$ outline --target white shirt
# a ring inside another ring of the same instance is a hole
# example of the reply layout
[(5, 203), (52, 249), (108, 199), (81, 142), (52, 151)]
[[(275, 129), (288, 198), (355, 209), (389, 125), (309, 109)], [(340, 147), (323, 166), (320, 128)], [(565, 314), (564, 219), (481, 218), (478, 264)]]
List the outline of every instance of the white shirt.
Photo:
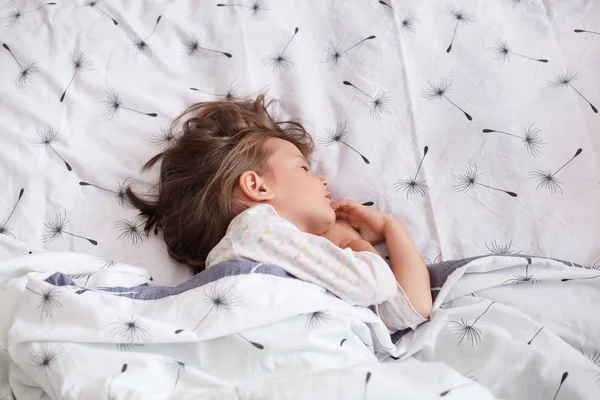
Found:
[(391, 333), (408, 328), (414, 328), (426, 320), (417, 313), (400, 286), (387, 263), (378, 255), (368, 251), (356, 252), (348, 248), (342, 249), (323, 237), (303, 232), (290, 222), (280, 217), (271, 205), (263, 204), (249, 208), (235, 217), (230, 224), (224, 237), (210, 252), (206, 261), (206, 268), (230, 259), (243, 258), (266, 264), (276, 265), (297, 278), (323, 287), (350, 304), (365, 307), (376, 305), (381, 319), (387, 326)]

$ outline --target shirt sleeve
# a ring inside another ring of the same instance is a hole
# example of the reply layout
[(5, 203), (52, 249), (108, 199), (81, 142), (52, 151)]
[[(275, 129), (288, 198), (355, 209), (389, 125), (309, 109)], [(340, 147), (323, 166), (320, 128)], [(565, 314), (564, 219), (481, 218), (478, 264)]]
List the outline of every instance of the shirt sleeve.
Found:
[(380, 304), (377, 308), (378, 314), (391, 333), (392, 333), (409, 328), (414, 329), (422, 323), (427, 321), (427, 319), (423, 318), (414, 308), (400, 285), (396, 281), (397, 289), (397, 293), (395, 297)]

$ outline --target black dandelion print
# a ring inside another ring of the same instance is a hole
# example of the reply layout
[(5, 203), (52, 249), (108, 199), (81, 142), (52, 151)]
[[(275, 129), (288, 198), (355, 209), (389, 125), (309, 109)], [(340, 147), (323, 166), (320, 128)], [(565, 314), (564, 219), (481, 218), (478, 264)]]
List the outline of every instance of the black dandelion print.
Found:
[(559, 190), (561, 194), (563, 193), (561, 185), (563, 183), (557, 177), (558, 173), (563, 169), (577, 157), (582, 153), (582, 149), (579, 148), (573, 157), (553, 173), (551, 170), (537, 170), (530, 172), (530, 177), (538, 181), (538, 186), (537, 184), (536, 190), (540, 188), (548, 190), (553, 194), (557, 193)]
[(172, 129), (165, 129), (161, 128), (160, 133), (156, 134), (153, 134), (150, 140), (153, 143), (160, 146), (168, 146), (176, 139)]
[(12, 232), (12, 228), (8, 225), (12, 216), (16, 209), (24, 193), (24, 188), (21, 188), (17, 199), (11, 211), (5, 220), (1, 223), (0, 224), (0, 235), (11, 236), (9, 237), (16, 238)]
[(264, 349), (264, 345), (261, 344), (250, 340), (246, 338), (246, 337), (239, 333), (236, 334), (245, 341), (247, 342), (257, 349), (262, 350)]
[(462, 319), (462, 317), (460, 321), (451, 321), (448, 323), (452, 326), (448, 330), (456, 334), (459, 341), (458, 346), (466, 339), (471, 342), (471, 346), (478, 345), (481, 341), (481, 337), (482, 331), (474, 326), (478, 321), (490, 308), (495, 302), (491, 302), (482, 314), (481, 314), (471, 323), (467, 320)]
[(328, 313), (321, 311), (318, 311), (307, 314), (306, 319), (306, 328), (310, 330), (314, 329), (330, 321), (331, 317)]
[(569, 87), (573, 89), (577, 94), (589, 104), (591, 108), (594, 113), (598, 113), (598, 109), (578, 90), (573, 86), (572, 82), (576, 79), (577, 73), (570, 71), (566, 71), (565, 73), (559, 74), (555, 73), (555, 78), (547, 82), (552, 87), (556, 88), (565, 87)]
[(241, 87), (235, 81), (225, 87), (221, 93), (216, 93), (193, 87), (190, 87), (190, 90), (199, 92), (207, 94), (230, 101), (240, 99), (239, 94)]
[(154, 35), (161, 20), (162, 16), (159, 15), (156, 20), (153, 30), (144, 38), (139, 38), (133, 41), (132, 45), (134, 50), (135, 50), (136, 54), (143, 54), (147, 56), (151, 55), (151, 49), (147, 41)]
[(391, 98), (388, 91), (380, 91), (373, 95), (369, 94), (352, 83), (348, 81), (343, 81), (343, 84), (351, 87), (369, 98), (370, 110), (370, 114), (376, 119), (380, 118), (384, 112), (389, 112), (388, 104), (391, 100)]
[(513, 284), (528, 283), (532, 284), (532, 285), (540, 281), (538, 279), (534, 279), (534, 275), (528, 272), (532, 261), (531, 258), (527, 257), (527, 263), (525, 268), (525, 272), (526, 273), (522, 274), (513, 275), (513, 278), (505, 281), (504, 280), (503, 284)]
[(97, 0), (90, 0), (92, 1), (88, 1), (86, 5), (91, 8), (92, 8), (105, 16), (110, 19), (115, 26), (118, 25), (118, 21), (97, 5), (100, 2)]
[(215, 6), (219, 7), (223, 7), (240, 8), (245, 9), (250, 11), (255, 19), (260, 20), (264, 19), (265, 15), (268, 10), (265, 5), (262, 1), (255, 1), (249, 4), (237, 3), (227, 4), (219, 3)]
[(418, 175), (421, 169), (424, 160), (428, 152), (428, 146), (424, 147), (423, 155), (421, 159), (414, 177), (410, 177), (402, 180), (397, 181), (394, 185), (396, 191), (402, 190), (406, 192), (407, 198), (414, 194), (418, 194), (424, 196), (428, 187), (426, 184), (425, 180), (418, 179)]
[(374, 204), (374, 202), (372, 201), (369, 201), (362, 203), (362, 205), (367, 206), (373, 206)]
[(124, 239), (129, 239), (134, 246), (137, 245), (143, 241), (143, 223), (136, 221), (132, 221), (125, 219), (115, 222), (115, 229), (117, 229), (121, 232), (117, 239), (126, 238)]
[(476, 383), (475, 381), (471, 381), (449, 389), (440, 393), (439, 395), (440, 397), (444, 397), (450, 393), (450, 392), (463, 388), (467, 386), (472, 385)]
[(527, 343), (527, 345), (531, 345), (531, 344), (535, 338), (539, 335), (539, 333), (543, 330), (544, 326), (541, 326), (537, 332), (535, 334)]
[(509, 47), (506, 41), (502, 40), (498, 40), (494, 47), (495, 59), (503, 63), (510, 61), (512, 55), (519, 57), (530, 60), (544, 63), (548, 63), (548, 59), (540, 59), (528, 56), (512, 51)]
[(49, 286), (40, 292), (35, 291), (27, 287), (26, 289), (33, 293), (39, 297), (38, 307), (41, 311), (40, 312), (40, 321), (45, 317), (47, 318), (51, 318), (52, 312), (62, 306), (61, 302), (59, 300), (59, 296), (61, 292), (57, 287)]
[(296, 36), (299, 31), (299, 27), (296, 27), (293, 34), (281, 51), (274, 55), (268, 57), (263, 60), (263, 64), (267, 65), (272, 67), (274, 71), (283, 70), (287, 70), (294, 66), (291, 56), (286, 53), (290, 44)]
[(68, 171), (72, 171), (71, 165), (57, 152), (52, 145), (52, 142), (57, 141), (58, 131), (51, 127), (46, 130), (37, 129), (38, 137), (29, 140), (30, 143), (37, 146), (41, 146), (49, 148), (57, 157), (61, 159), (65, 165)]
[(73, 82), (76, 76), (81, 73), (90, 69), (92, 64), (87, 58), (84, 52), (75, 52), (70, 54), (69, 59), (73, 72), (70, 80), (60, 98), (60, 102), (63, 102), (67, 92), (69, 88)]
[(542, 139), (539, 133), (539, 129), (533, 128), (533, 124), (524, 129), (522, 134), (520, 135), (504, 131), (489, 129), (483, 129), (482, 132), (485, 133), (498, 133), (519, 139), (529, 153), (534, 156), (537, 156), (541, 154), (540, 147), (546, 144)]
[(450, 43), (446, 50), (447, 53), (450, 53), (453, 47), (459, 25), (462, 24), (467, 24), (474, 19), (474, 14), (466, 12), (463, 7), (457, 7), (451, 6), (448, 10), (452, 16), (455, 21), (455, 25)]
[(473, 189), (477, 186), (481, 186), (486, 188), (492, 190), (505, 193), (512, 197), (517, 197), (516, 193), (497, 188), (487, 185), (483, 184), (479, 181), (480, 173), (478, 173), (476, 164), (472, 166), (466, 166), (466, 172), (454, 177), (458, 180), (458, 183), (453, 186), (457, 191), (466, 193)]
[(44, 223), (45, 228), (46, 231), (42, 237), (44, 243), (48, 243), (54, 241), (55, 239), (63, 237), (63, 233), (64, 234), (81, 239), (83, 239), (87, 241), (93, 245), (98, 245), (98, 242), (95, 240), (71, 233), (65, 230), (69, 222), (67, 219), (66, 212), (57, 212), (52, 220), (48, 223)]
[(121, 207), (126, 208), (130, 205), (126, 192), (131, 185), (127, 183), (128, 179), (122, 182), (118, 182), (117, 186), (115, 190), (108, 189), (95, 184), (84, 181), (80, 181), (79, 184), (81, 186), (91, 186), (108, 193), (110, 193), (115, 197), (117, 202)]
[(347, 137), (348, 133), (346, 128), (347, 124), (345, 123), (338, 123), (334, 130), (326, 130), (327, 134), (325, 138), (319, 138), (319, 143), (328, 146), (335, 144), (341, 144), (347, 147), (359, 155), (360, 155), (363, 160), (366, 164), (370, 164), (369, 160), (357, 150), (345, 142), (345, 138)]
[(529, 4), (530, 0), (505, 0), (505, 2), (512, 5), (513, 10), (517, 7), (519, 6), (528, 7), (530, 3)]
[(366, 375), (365, 378), (364, 391), (363, 395), (363, 399), (367, 400), (367, 395), (368, 385), (371, 379), (372, 375), (373, 374), (369, 371)]
[(347, 338), (343, 338), (340, 342), (340, 347), (344, 346), (343, 345), (347, 340)]
[(31, 356), (31, 362), (38, 370), (42, 371), (50, 388), (52, 395), (55, 400), (59, 398), (57, 395), (49, 377), (50, 372), (54, 367), (62, 353), (61, 348), (57, 346), (53, 347), (50, 347), (46, 344), (44, 344), (41, 350), (33, 353)]
[(127, 107), (123, 106), (123, 102), (119, 94), (115, 90), (111, 89), (107, 91), (107, 99), (104, 103), (106, 108), (106, 116), (110, 119), (114, 118), (118, 114), (120, 110), (125, 110), (136, 113), (152, 117), (156, 117), (159, 115), (156, 113), (148, 113), (137, 110)]
[(330, 71), (334, 70), (339, 67), (341, 63), (341, 59), (350, 51), (362, 45), (367, 41), (375, 39), (376, 37), (375, 35), (371, 35), (344, 49), (342, 49), (338, 46), (335, 46), (331, 44), (326, 49), (326, 56), (325, 61), (328, 65)]
[(112, 393), (112, 387), (114, 379), (121, 374), (122, 374), (127, 371), (128, 367), (128, 363), (126, 363), (122, 365), (120, 372), (113, 374), (109, 382), (108, 389), (108, 400), (116, 400), (116, 395), (115, 397)]
[(489, 252), (488, 255), (509, 255), (520, 254), (522, 251), (513, 249), (512, 245), (512, 241), (507, 244), (498, 244), (494, 239), (489, 245), (486, 241), (485, 245)]
[(600, 275), (596, 275), (596, 276), (587, 277), (579, 278), (565, 278), (561, 279), (561, 282), (566, 282), (576, 280), (586, 280), (595, 279), (599, 277), (600, 277)]
[(16, 86), (19, 88), (30, 82), (34, 74), (38, 72), (37, 63), (33, 62), (29, 62), (25, 63), (20, 62), (7, 44), (3, 42), (3, 47), (9, 52), (11, 56), (19, 67), (19, 73), (15, 81)]
[(149, 342), (152, 338), (150, 331), (142, 324), (139, 319), (132, 315), (130, 318), (120, 318), (116, 321), (111, 323), (107, 326), (113, 338), (123, 339), (125, 343), (134, 344), (143, 344)]
[[(209, 304), (211, 307), (191, 331), (195, 331), (206, 319), (210, 315), (214, 312), (225, 312), (230, 311), (239, 306), (241, 302), (237, 296), (233, 293), (234, 286), (226, 287), (222, 285), (213, 285), (209, 288), (205, 289), (204, 293), (205, 297), (205, 302)], [(184, 329), (177, 329), (174, 334), (178, 334), (184, 331)]]
[[(596, 351), (592, 354), (591, 353), (585, 356), (598, 368), (596, 368), (592, 370), (586, 370), (595, 374), (596, 380), (596, 385), (600, 386), (600, 352)], [(579, 350), (584, 354), (583, 351)]]
[(596, 35), (600, 35), (600, 32), (590, 31), (589, 30), (575, 29), (574, 32), (577, 33), (587, 33)]
[(446, 80), (442, 80), (434, 84), (434, 83), (429, 82), (430, 88), (423, 92), (423, 97), (430, 100), (437, 99), (444, 99), (456, 108), (462, 112), (469, 121), (472, 121), (472, 116), (463, 109), (455, 103), (448, 98), (446, 94), (450, 91), (451, 87), (451, 82)]
[(553, 400), (556, 400), (557, 397), (562, 387), (562, 386), (567, 378), (569, 373), (566, 370), (562, 375), (560, 383), (555, 394), (553, 398)]
[(415, 33), (415, 26), (418, 21), (417, 17), (413, 14), (409, 14), (405, 16), (402, 16), (396, 13), (393, 7), (389, 4), (383, 0), (379, 0), (379, 4), (383, 5), (391, 10), (396, 14), (397, 14), (400, 20), (400, 29), (405, 33)]
[(180, 377), (182, 371), (185, 372), (186, 364), (182, 362), (174, 360), (170, 360), (166, 365), (170, 368), (175, 370), (176, 371), (176, 375), (174, 383), (173, 388), (176, 388), (178, 384)]
[(184, 57), (191, 58), (197, 56), (202, 51), (213, 53), (217, 53), (222, 55), (228, 58), (232, 58), (232, 54), (224, 51), (204, 47), (200, 45), (201, 38), (195, 35), (191, 35), (190, 37), (185, 39), (182, 43), (184, 47)]
[(1, 18), (8, 20), (8, 24), (6, 26), (10, 28), (15, 27), (20, 24), (23, 19), (27, 14), (39, 11), (41, 9), (47, 6), (56, 5), (56, 2), (48, 2), (34, 9), (26, 11), (22, 11), (19, 9), (15, 9), (10, 12), (8, 16)]

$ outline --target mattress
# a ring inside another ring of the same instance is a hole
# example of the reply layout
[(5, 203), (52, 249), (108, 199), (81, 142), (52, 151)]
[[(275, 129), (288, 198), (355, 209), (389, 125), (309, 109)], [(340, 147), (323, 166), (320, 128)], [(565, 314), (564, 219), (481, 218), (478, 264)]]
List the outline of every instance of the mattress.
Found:
[(328, 0), (324, 1), (192, 1), (188, 0), (125, 2), (107, 0), (42, 2), (29, 0), (5, 2), (0, 6), (0, 171), (0, 258), (44, 251), (75, 251), (94, 255), (108, 267), (118, 262), (144, 266), (160, 284), (176, 284), (192, 274), (170, 260), (160, 237), (144, 235), (142, 222), (123, 196), (126, 186), (147, 193), (157, 181), (157, 169), (141, 174), (141, 166), (178, 136), (168, 128), (175, 117), (194, 102), (251, 97), (266, 91), (276, 101), (271, 111), (279, 118), (295, 118), (309, 130), (316, 144), (314, 172), (329, 177), (334, 199), (350, 198), (393, 214), (406, 226), (425, 261), (429, 262), (487, 254), (532, 254), (568, 259), (596, 269), (600, 266), (600, 3), (591, 0), (397, 1)]

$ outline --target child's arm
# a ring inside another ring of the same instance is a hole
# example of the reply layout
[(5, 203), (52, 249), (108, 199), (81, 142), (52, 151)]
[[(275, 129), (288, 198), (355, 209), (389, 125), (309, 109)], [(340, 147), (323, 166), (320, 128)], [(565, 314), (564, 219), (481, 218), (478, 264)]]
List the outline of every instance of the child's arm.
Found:
[(343, 200), (332, 205), (338, 217), (347, 220), (352, 227), (358, 230), (363, 237), (372, 243), (378, 243), (385, 240), (389, 251), (392, 271), (398, 283), (401, 287), (415, 310), (424, 318), (428, 318), (432, 308), (429, 275), (424, 263), (418, 254), (408, 234), (401, 224), (394, 218), (379, 211), (359, 204), (353, 201)]

